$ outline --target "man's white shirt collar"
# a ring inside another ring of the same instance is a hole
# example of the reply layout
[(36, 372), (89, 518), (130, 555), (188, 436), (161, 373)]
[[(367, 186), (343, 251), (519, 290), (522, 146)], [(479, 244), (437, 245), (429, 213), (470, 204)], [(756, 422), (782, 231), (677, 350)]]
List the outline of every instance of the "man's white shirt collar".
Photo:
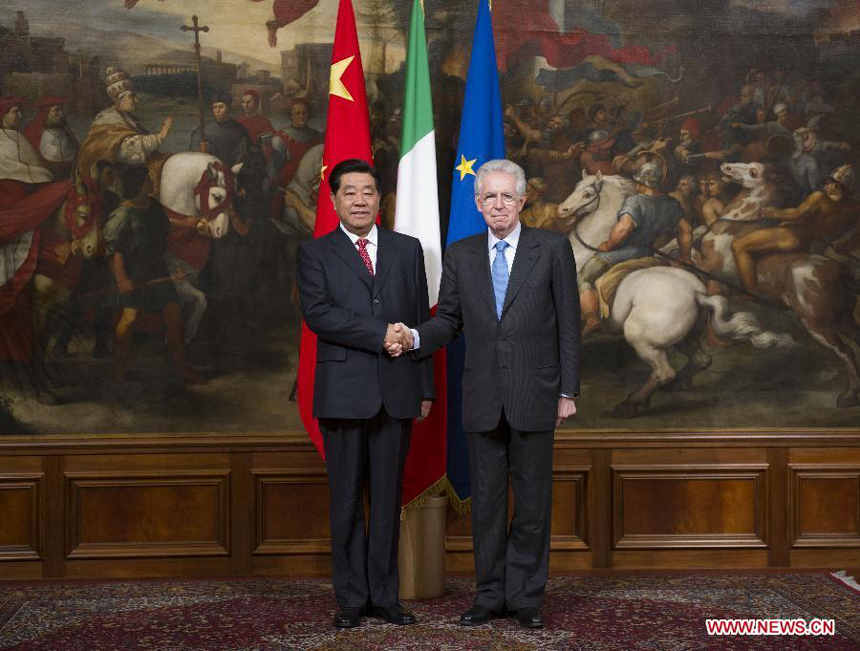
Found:
[[(371, 245), (378, 246), (378, 229), (375, 223), (369, 232), (365, 237)], [(345, 228), (342, 222), (338, 225), (344, 233), (348, 236), (353, 245), (357, 246), (357, 242), (361, 237), (351, 232)]]
[[(517, 249), (518, 243), (521, 233), (522, 227), (522, 223), (519, 221), (513, 231), (504, 238), (504, 239), (514, 251)], [(498, 242), (502, 241), (493, 234), (491, 230), (488, 229), (488, 252), (492, 252)]]

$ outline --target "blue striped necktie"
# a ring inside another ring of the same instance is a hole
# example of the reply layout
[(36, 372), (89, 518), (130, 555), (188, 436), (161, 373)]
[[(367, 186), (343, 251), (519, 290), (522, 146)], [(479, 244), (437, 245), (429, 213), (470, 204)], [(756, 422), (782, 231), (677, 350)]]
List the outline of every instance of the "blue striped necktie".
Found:
[(497, 319), (501, 319), (504, 302), (509, 279), (509, 271), (504, 251), (510, 245), (503, 240), (495, 243), (496, 254), (492, 266), (491, 273), (496, 304), (497, 314)]

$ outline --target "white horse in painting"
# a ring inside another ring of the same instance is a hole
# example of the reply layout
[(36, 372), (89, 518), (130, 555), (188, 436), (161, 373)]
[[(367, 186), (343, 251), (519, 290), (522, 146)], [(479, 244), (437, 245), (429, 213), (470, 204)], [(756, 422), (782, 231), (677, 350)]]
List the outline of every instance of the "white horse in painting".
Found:
[(228, 169), (213, 155), (195, 152), (186, 152), (170, 156), (163, 166), (159, 191), (159, 201), (167, 209), (171, 223), (166, 260), (173, 275), (173, 280), (185, 319), (184, 336), (186, 343), (193, 339), (207, 306), (206, 295), (187, 279), (198, 274), (208, 257), (212, 239), (222, 238), (229, 230), (234, 188), (233, 177), (241, 171), (242, 162)]
[[(611, 307), (609, 319), (603, 324), (606, 331), (623, 334), (626, 340), (652, 371), (646, 382), (615, 407), (614, 415), (618, 417), (633, 417), (646, 411), (651, 396), (658, 388), (674, 381), (683, 386), (689, 385), (694, 375), (710, 365), (712, 359), (701, 347), (700, 342), (709, 311), (713, 313), (713, 327), (719, 336), (749, 342), (757, 348), (795, 346), (790, 336), (763, 330), (752, 313), (745, 312), (731, 313), (727, 299), (721, 296), (707, 296), (705, 285), (692, 272), (670, 267), (656, 267), (634, 271), (620, 283)], [(625, 198), (636, 190), (629, 180), (616, 176), (584, 175), (572, 194), (558, 207), (559, 217), (568, 219), (572, 226), (570, 237), (579, 270), (601, 242), (605, 241), (617, 220), (617, 214)], [(680, 372), (670, 365), (668, 354), (674, 347), (687, 356), (688, 362)]]

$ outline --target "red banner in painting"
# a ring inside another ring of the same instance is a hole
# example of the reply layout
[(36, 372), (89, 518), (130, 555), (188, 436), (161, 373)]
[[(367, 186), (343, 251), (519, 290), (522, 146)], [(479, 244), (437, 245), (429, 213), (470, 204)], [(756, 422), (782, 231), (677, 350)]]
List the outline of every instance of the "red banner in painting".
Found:
[(521, 60), (524, 55), (544, 56), (551, 67), (568, 68), (578, 65), (587, 56), (598, 55), (617, 63), (634, 63), (648, 65), (654, 63), (649, 48), (642, 46), (615, 46), (612, 42), (612, 36), (607, 34), (595, 34), (581, 28), (576, 28), (568, 32), (562, 32), (561, 28), (549, 13), (547, 0), (495, 0), (492, 4), (492, 16), (498, 64), (500, 71), (506, 71), (509, 61)]

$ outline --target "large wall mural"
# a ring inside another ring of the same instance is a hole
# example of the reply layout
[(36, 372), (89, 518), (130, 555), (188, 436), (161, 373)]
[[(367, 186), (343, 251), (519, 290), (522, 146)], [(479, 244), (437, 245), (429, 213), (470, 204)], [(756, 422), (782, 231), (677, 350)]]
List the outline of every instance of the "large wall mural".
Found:
[[(318, 186), (336, 9), (335, 0), (87, 0), (7, 0), (0, 19), (0, 433), (269, 432), (300, 430), (294, 392), (300, 315), (293, 284), (297, 247), (313, 230)], [(810, 2), (619, 0), (492, 0), (508, 157), (523, 165), (529, 180), (524, 222), (569, 236), (580, 272), (593, 270), (622, 203), (656, 161), (660, 173), (650, 183), (677, 202), (684, 220), (663, 234), (645, 256), (613, 267), (582, 291), (596, 290), (596, 309), (585, 322), (583, 386), (576, 426), (597, 429), (846, 428), (860, 424), (860, 381), (858, 377), (860, 252), (857, 170), (860, 7), (848, 0)], [(368, 93), (375, 163), (383, 175), (383, 224), (393, 224), (409, 3), (395, 0), (354, 0)], [(443, 220), (447, 213), (476, 2), (425, 0)]]

